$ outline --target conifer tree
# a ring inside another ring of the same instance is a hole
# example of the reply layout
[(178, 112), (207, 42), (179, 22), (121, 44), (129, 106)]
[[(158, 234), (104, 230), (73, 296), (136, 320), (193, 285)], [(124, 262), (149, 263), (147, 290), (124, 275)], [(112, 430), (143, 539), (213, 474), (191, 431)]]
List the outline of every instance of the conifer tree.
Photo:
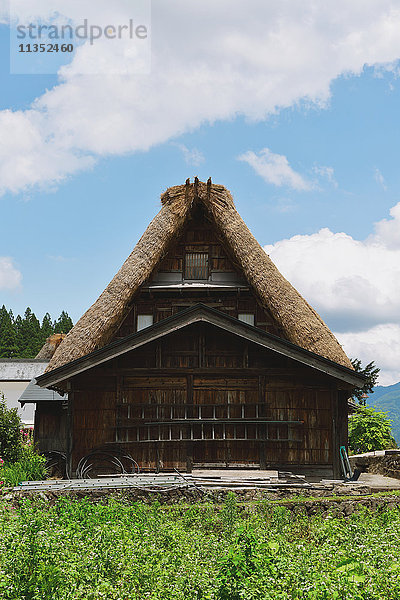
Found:
[(49, 313), (46, 313), (43, 318), (41, 326), (41, 339), (43, 343), (44, 343), (46, 339), (54, 333), (54, 326), (51, 317)]
[(4, 305), (0, 309), (0, 358), (34, 358), (40, 350), (48, 337), (55, 333), (66, 333), (73, 327), (73, 322), (66, 311), (62, 311), (58, 320), (53, 323), (50, 313), (45, 314), (41, 324), (35, 315), (29, 307), (26, 310), (22, 319), (19, 314), (15, 319), (11, 310), (8, 312)]
[(21, 324), (19, 334), (19, 353), (21, 358), (32, 358), (39, 352), (41, 345), (40, 324), (32, 310), (28, 307), (25, 312), (24, 317), (21, 321)]
[(18, 350), (16, 342), (16, 334), (13, 320), (14, 322), (12, 311), (8, 312), (4, 304), (0, 310), (0, 358), (13, 358), (18, 354)]
[(55, 333), (68, 333), (73, 326), (73, 323), (71, 319), (66, 311), (62, 311), (58, 319), (55, 324), (54, 329)]
[(17, 357), (20, 358), (22, 357), (23, 346), (22, 341), (22, 319), (20, 315), (17, 315), (14, 322), (14, 326), (16, 339), (17, 353)]
[(366, 405), (366, 399), (370, 393), (373, 393), (373, 389), (377, 383), (379, 375), (380, 370), (373, 361), (369, 363), (364, 367), (363, 367), (360, 359), (354, 358), (351, 362), (355, 371), (362, 374), (366, 379), (364, 384), (361, 388), (356, 388), (353, 392), (353, 398), (360, 404), (364, 406)]

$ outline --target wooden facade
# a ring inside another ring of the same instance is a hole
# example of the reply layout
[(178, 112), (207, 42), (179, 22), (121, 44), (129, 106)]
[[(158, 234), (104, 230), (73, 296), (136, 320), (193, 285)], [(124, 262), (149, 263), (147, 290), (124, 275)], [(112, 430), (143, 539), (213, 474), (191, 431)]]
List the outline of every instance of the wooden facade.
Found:
[[(69, 410), (64, 410), (65, 436), (55, 428), (56, 410), (49, 412), (49, 407), (38, 405), (37, 412), (38, 441), (42, 450), (57, 449), (49, 446), (49, 437), (57, 435), (58, 449), (71, 454), (72, 470), (81, 458), (97, 447), (121, 445), (144, 469), (168, 470), (175, 468), (189, 471), (197, 467), (236, 467), (271, 468), (338, 477), (338, 448), (347, 442), (347, 400), (349, 384), (338, 379), (338, 374), (324, 363), (314, 368), (319, 359), (312, 356), (303, 357), (307, 364), (286, 354), (296, 353), (300, 356), (306, 352), (265, 333), (257, 332), (260, 341), (251, 336), (253, 328), (203, 305), (185, 311), (163, 323), (163, 330), (154, 332), (157, 326), (130, 336), (103, 350), (109, 357), (88, 358), (81, 371), (74, 375), (65, 371), (63, 381), (68, 382)], [(211, 315), (210, 323), (205, 317)]]
[[(142, 286), (136, 295), (131, 308), (114, 338), (119, 339), (136, 331), (138, 315), (151, 315), (154, 323), (162, 320), (200, 302), (237, 318), (240, 315), (254, 315), (254, 325), (270, 333), (283, 337), (282, 329), (269, 312), (261, 304), (255, 293), (251, 290), (241, 269), (227, 251), (223, 243), (218, 237), (215, 228), (207, 218), (203, 210), (199, 207), (192, 217), (180, 238), (157, 267), (148, 282)], [(186, 263), (188, 255), (193, 256), (194, 254), (207, 256), (207, 264), (205, 273), (199, 273), (207, 278), (199, 280), (189, 278), (197, 273), (188, 271)]]
[(175, 468), (189, 471), (197, 467), (269, 468), (327, 477), (340, 476), (339, 447), (347, 444), (347, 399), (353, 387), (360, 383), (360, 377), (347, 368), (291, 343), (285, 336), (281, 325), (260, 299), (204, 210), (198, 205), (173, 246), (134, 295), (123, 319), (110, 344), (38, 378), (40, 385), (69, 393), (67, 407), (37, 404), (35, 434), (41, 450), (60, 450), (68, 454), (73, 472), (81, 458), (96, 448), (117, 446), (130, 453), (142, 469), (169, 470)]

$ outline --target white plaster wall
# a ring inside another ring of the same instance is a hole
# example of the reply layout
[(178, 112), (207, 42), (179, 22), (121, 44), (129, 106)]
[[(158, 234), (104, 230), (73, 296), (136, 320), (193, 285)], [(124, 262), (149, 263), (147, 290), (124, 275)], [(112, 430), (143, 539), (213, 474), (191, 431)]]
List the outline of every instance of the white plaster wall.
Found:
[(34, 421), (35, 404), (26, 404), (22, 409), (18, 400), (22, 393), (28, 385), (30, 381), (0, 381), (0, 392), (3, 392), (5, 397), (7, 406), (10, 408), (16, 407), (23, 423), (27, 425), (33, 425)]

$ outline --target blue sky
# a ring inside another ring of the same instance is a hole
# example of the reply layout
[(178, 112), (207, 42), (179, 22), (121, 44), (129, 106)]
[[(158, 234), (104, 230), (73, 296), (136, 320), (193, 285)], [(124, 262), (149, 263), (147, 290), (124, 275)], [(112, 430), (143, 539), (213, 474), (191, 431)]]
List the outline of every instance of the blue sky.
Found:
[[(399, 274), (400, 214), (390, 212), (400, 201), (399, 79), (400, 33), (381, 49), (382, 32), (395, 23), (391, 3), (370, 3), (370, 22), (354, 10), (323, 37), (319, 23), (333, 23), (333, 9), (315, 16), (315, 43), (300, 50), (304, 57), (289, 54), (298, 65), (279, 64), (279, 47), (273, 67), (268, 61), (260, 66), (260, 50), (248, 57), (248, 49), (224, 54), (222, 64), (232, 69), (235, 76), (215, 85), (218, 69), (212, 62), (222, 56), (220, 47), (206, 49), (195, 35), (187, 57), (183, 59), (180, 46), (167, 50), (183, 61), (178, 67), (168, 54), (161, 33), (153, 44), (153, 69), (147, 76), (130, 76), (130, 81), (109, 75), (93, 77), (78, 72), (61, 75), (12, 75), (9, 71), (9, 24), (0, 25), (0, 138), (0, 182), (3, 226), (0, 241), (0, 256), (5, 260), (0, 278), (0, 302), (20, 314), (28, 305), (40, 318), (47, 310), (55, 317), (65, 308), (76, 321), (109, 282), (159, 208), (159, 195), (167, 188), (195, 175), (225, 185), (233, 193), (237, 208), (260, 243), (266, 248), (280, 269), (318, 310), (350, 354), (381, 362), (385, 375), (382, 384), (400, 380), (400, 361), (387, 360), (385, 349), (400, 350), (400, 344), (394, 347), (400, 328), (400, 289), (396, 283)], [(271, 31), (260, 32), (259, 43), (268, 43), (279, 4), (282, 43), (285, 49), (285, 29), (304, 39), (303, 25), (277, 2), (257, 5)], [(198, 56), (203, 60), (195, 72), (202, 82), (185, 82), (181, 92), (170, 91), (169, 81), (195, 64)], [(342, 58), (336, 49), (360, 26), (367, 39)], [(226, 33), (242, 19), (241, 2), (235, 2), (231, 22), (214, 34)], [(173, 28), (184, 28), (184, 18), (199, 17), (200, 3), (195, 3)], [(164, 17), (159, 4), (153, 3), (153, 26), (156, 33)], [(108, 124), (115, 114), (126, 121), (111, 128)], [(304, 24), (308, 8), (318, 12), (317, 4), (304, 3)], [(214, 12), (213, 4), (206, 2), (203, 17)], [(170, 3), (171, 9), (183, 9), (179, 1)], [(168, 83), (159, 73), (164, 69), (169, 75)], [(97, 96), (90, 97), (96, 84), (100, 87)], [(315, 53), (319, 44), (322, 56), (321, 63)], [(24, 160), (32, 161), (32, 168), (26, 169)], [(267, 90), (258, 93), (265, 81)]]

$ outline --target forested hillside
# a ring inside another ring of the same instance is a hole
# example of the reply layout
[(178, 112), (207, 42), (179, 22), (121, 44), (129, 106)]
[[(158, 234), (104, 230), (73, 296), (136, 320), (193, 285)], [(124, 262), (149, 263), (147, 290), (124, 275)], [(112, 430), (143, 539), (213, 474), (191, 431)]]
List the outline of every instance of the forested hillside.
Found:
[(46, 313), (41, 323), (29, 307), (26, 310), (23, 317), (18, 314), (15, 318), (12, 312), (3, 305), (0, 311), (0, 358), (34, 358), (41, 348), (48, 337), (54, 333), (66, 333), (73, 327), (73, 322), (66, 311), (62, 311), (58, 319), (53, 321), (49, 313)]
[(398, 444), (400, 445), (400, 382), (393, 385), (387, 386), (378, 386), (374, 388), (374, 393), (369, 395), (367, 402), (368, 406), (373, 406), (382, 411), (386, 412), (392, 421), (392, 434)]

